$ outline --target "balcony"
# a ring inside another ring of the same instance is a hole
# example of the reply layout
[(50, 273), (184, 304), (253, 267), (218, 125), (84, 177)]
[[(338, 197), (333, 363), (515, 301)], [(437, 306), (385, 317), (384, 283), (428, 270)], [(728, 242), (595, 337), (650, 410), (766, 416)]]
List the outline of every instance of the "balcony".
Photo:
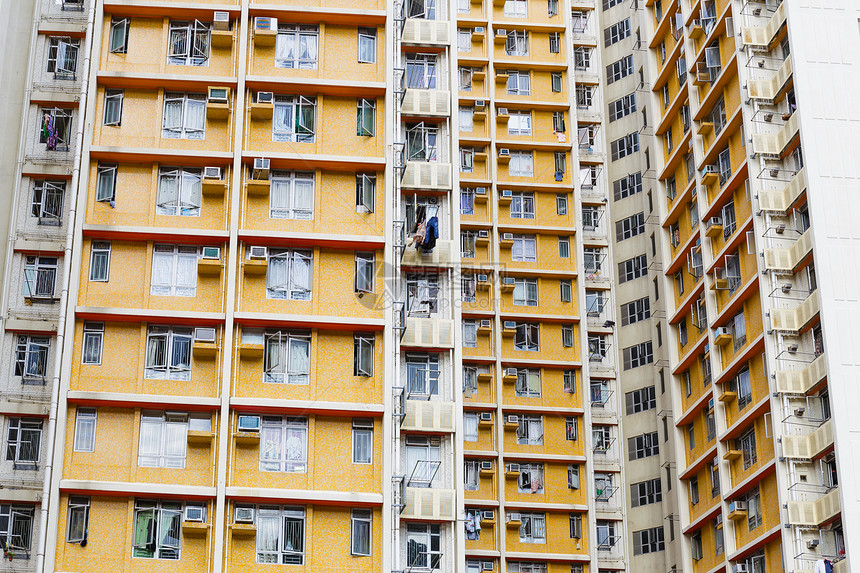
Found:
[(743, 44), (754, 49), (763, 50), (768, 50), (777, 33), (785, 22), (786, 16), (785, 4), (781, 4), (766, 25), (762, 27), (742, 27), (741, 33)]
[(435, 520), (454, 521), (456, 516), (455, 491), (447, 489), (423, 488), (405, 487), (405, 505), (401, 514), (403, 519)]
[(752, 135), (752, 149), (754, 154), (776, 158), (780, 158), (786, 150), (793, 139), (797, 136), (799, 129), (798, 118), (798, 114), (793, 114), (783, 126), (775, 133), (762, 134), (762, 133)]
[(807, 230), (789, 249), (764, 249), (763, 253), (765, 268), (769, 271), (786, 274), (793, 274), (802, 261), (812, 252), (812, 235), (810, 230)]
[(784, 62), (776, 72), (768, 80), (750, 80), (748, 83), (748, 93), (750, 98), (765, 103), (769, 103), (774, 101), (785, 86), (792, 73), (791, 58), (786, 58)]
[(408, 267), (447, 267), (453, 264), (455, 249), (453, 240), (437, 240), (436, 245), (432, 252), (425, 254), (414, 248), (405, 248), (401, 260), (401, 265)]
[(406, 415), (401, 428), (408, 431), (439, 432), (449, 433), (454, 432), (454, 402), (429, 401), (406, 399)]
[(759, 194), (759, 205), (762, 210), (781, 214), (785, 214), (806, 189), (805, 169), (801, 168), (782, 190), (762, 190)]
[(401, 43), (405, 45), (430, 46), (446, 46), (449, 44), (448, 21), (441, 21), (411, 18), (406, 20), (401, 38)]
[(780, 332), (800, 332), (803, 328), (809, 324), (820, 311), (820, 304), (818, 294), (813, 292), (810, 296), (794, 309), (771, 309), (771, 324), (773, 329)]
[(402, 189), (450, 190), (452, 185), (451, 180), (451, 163), (446, 163), (430, 162), (408, 161), (401, 184)]
[(788, 521), (790, 525), (812, 527), (816, 527), (829, 520), (841, 512), (841, 504), (839, 498), (839, 489), (836, 488), (813, 502), (803, 501), (788, 501)]
[(447, 319), (423, 318), (417, 318), (411, 317), (406, 319), (405, 332), (401, 341), (402, 346), (413, 347), (442, 348), (453, 348), (453, 320)]
[(803, 395), (819, 382), (827, 376), (825, 355), (822, 354), (802, 370), (780, 370), (775, 372), (776, 390), (782, 393)]
[(405, 93), (401, 106), (401, 113), (406, 116), (435, 117), (446, 117), (450, 115), (449, 95), (449, 91), (408, 88)]
[(833, 426), (832, 420), (829, 420), (822, 425), (810, 434), (803, 436), (785, 436), (783, 439), (783, 454), (786, 458), (802, 460), (812, 460), (828, 447), (834, 443)]

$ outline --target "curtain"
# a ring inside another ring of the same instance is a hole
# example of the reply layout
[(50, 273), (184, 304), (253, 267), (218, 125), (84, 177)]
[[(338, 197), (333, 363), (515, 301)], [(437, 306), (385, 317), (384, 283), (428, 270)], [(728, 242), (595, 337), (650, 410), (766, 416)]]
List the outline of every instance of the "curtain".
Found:
[(179, 28), (171, 28), (169, 33), (168, 52), (168, 57), (187, 57), (189, 50), (189, 30), (186, 26)]
[(290, 141), (294, 132), (294, 121), (295, 105), (291, 103), (278, 103), (274, 106), (273, 117), (273, 129), (275, 141)]
[(183, 98), (169, 95), (165, 99), (165, 103), (163, 121), (163, 128), (165, 137), (177, 138), (181, 136), (182, 124)]
[(316, 67), (316, 64), (318, 52), (318, 36), (315, 34), (302, 34), (300, 37), (300, 67), (307, 69), (312, 69)]
[(361, 463), (367, 463), (371, 462), (372, 442), (372, 431), (355, 429), (353, 431), (354, 439), (353, 443), (354, 451), (354, 461)]
[(135, 514), (134, 537), (134, 556), (139, 557), (154, 557), (154, 550), (156, 519), (156, 508), (148, 508), (146, 509), (136, 509)]
[(138, 462), (139, 466), (146, 466), (157, 467), (159, 464), (162, 436), (162, 422), (159, 420), (142, 420), (140, 426), (140, 432)]
[[(306, 459), (306, 446), (307, 428), (289, 427), (286, 430), (286, 460), (289, 462), (304, 462)], [(288, 471), (304, 471), (303, 464), (298, 464), (300, 467), (293, 465), (287, 468)]]
[(275, 57), (278, 67), (293, 67), (296, 56), (296, 37), (295, 33), (279, 33), (276, 40)]
[(375, 37), (364, 34), (359, 34), (359, 62), (372, 62), (375, 60), (376, 44)]
[(466, 441), (477, 441), (478, 435), (478, 419), (477, 415), (467, 415), (463, 417), (464, 427), (464, 433)]
[(191, 99), (190, 95), (186, 102), (185, 124), (186, 136), (190, 139), (204, 139), (205, 133), (206, 101), (201, 99)]
[(157, 196), (157, 200), (158, 214), (175, 215), (178, 202), (179, 192), (179, 173), (175, 170), (162, 172), (160, 179)]
[(162, 253), (156, 252), (153, 254), (152, 273), (151, 283), (152, 285), (152, 294), (157, 295), (170, 295), (173, 276), (174, 257), (174, 253)]
[(187, 436), (187, 424), (174, 422), (164, 424), (164, 452), (165, 460), (164, 467), (185, 468), (185, 463)]
[(291, 338), (289, 341), (289, 359), (290, 383), (303, 384), (307, 384), (309, 380), (310, 348), (310, 341), (306, 339)]
[(76, 418), (75, 440), (74, 447), (75, 451), (92, 451), (92, 447), (95, 439), (96, 419), (90, 416), (84, 417), (78, 411)]
[(371, 524), (369, 521), (352, 519), (352, 553), (358, 555), (368, 555), (370, 552), (370, 536)]
[(281, 470), (282, 434), (282, 428), (279, 426), (263, 426), (261, 431), (260, 452), (260, 466), (261, 470), (277, 471)]
[(176, 296), (194, 296), (196, 292), (197, 272), (197, 255), (179, 254), (176, 260)]
[(299, 219), (308, 220), (313, 218), (314, 188), (314, 183), (312, 179), (296, 179), (294, 182), (294, 196), (293, 217)]
[(182, 335), (172, 334), (172, 347), (170, 368), (174, 370), (180, 370), (190, 372), (191, 344), (191, 337)]
[(527, 382), (527, 390), (531, 393), (535, 393), (539, 394), (541, 390), (541, 382), (539, 373), (530, 372), (526, 374)]
[(257, 551), (260, 562), (265, 563), (277, 563), (278, 560), (277, 555), (279, 548), (279, 523), (280, 517), (276, 515), (259, 515), (257, 518)]
[(289, 280), (289, 252), (284, 254), (271, 256), (269, 257), (267, 273), (267, 288), (271, 291), (282, 291), (286, 290)]
[(146, 368), (155, 368), (164, 369), (167, 365), (167, 334), (155, 334), (149, 336), (147, 343), (146, 362)]
[(301, 552), (303, 549), (304, 520), (298, 518), (284, 517), (284, 525), (283, 548), (285, 552)]
[[(290, 181), (282, 178), (274, 178), (271, 183), (270, 198), (270, 218), (289, 218), (290, 212)], [(270, 266), (272, 261), (270, 259)]]
[(523, 255), (526, 260), (534, 260), (536, 257), (536, 240), (532, 239), (525, 239), (523, 242)]

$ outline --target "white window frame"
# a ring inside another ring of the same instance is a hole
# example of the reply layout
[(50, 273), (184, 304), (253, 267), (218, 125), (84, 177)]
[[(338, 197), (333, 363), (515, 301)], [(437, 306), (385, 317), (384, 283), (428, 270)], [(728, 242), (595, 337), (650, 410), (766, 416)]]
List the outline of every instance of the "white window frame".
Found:
[(191, 380), (192, 363), (191, 346), (192, 348), (193, 328), (160, 326), (148, 326), (145, 362), (145, 379), (163, 379), (187, 381)]
[(317, 101), (315, 96), (287, 95), (276, 95), (273, 108), (272, 131), (273, 142), (298, 142), (311, 143), (315, 142), (316, 126), (316, 111)]
[(373, 538), (372, 531), (373, 511), (368, 509), (352, 509), (351, 514), (350, 541), (351, 555), (356, 556), (372, 556), (372, 542)]
[(138, 454), (138, 466), (182, 469), (186, 468), (188, 420), (187, 414), (164, 412), (145, 412), (141, 412)]
[(513, 239), (514, 241), (512, 248), (512, 260), (518, 262), (536, 262), (537, 256), (537, 239), (535, 235), (525, 235), (515, 234)]
[(352, 429), (352, 464), (367, 465), (373, 463), (373, 446), (374, 436), (372, 419), (366, 420), (360, 420), (354, 419)]
[(521, 415), (518, 419), (518, 427), (516, 431), (517, 444), (524, 445), (543, 445), (543, 416), (527, 415)]
[(95, 451), (95, 445), (97, 426), (97, 412), (96, 408), (91, 408), (77, 407), (75, 415), (75, 430), (73, 448), (74, 452), (84, 452), (91, 453)]
[(268, 261), (266, 283), (266, 298), (278, 300), (293, 300), (308, 301), (312, 300), (313, 276), (313, 251), (298, 249), (278, 249), (270, 248), (267, 253)]
[(535, 219), (535, 194), (532, 192), (518, 191), (514, 191), (511, 196), (512, 200), (510, 206), (510, 217), (520, 219)]
[(530, 111), (509, 110), (508, 129), (508, 135), (532, 135), (532, 117)]
[(153, 254), (150, 295), (156, 296), (195, 297), (197, 284), (197, 262), (200, 257), (200, 248), (195, 246), (172, 245), (154, 244), (153, 249)]
[(512, 150), (510, 153), (510, 162), (508, 167), (510, 176), (515, 177), (534, 177), (534, 160), (532, 151), (516, 150)]
[(30, 380), (38, 382), (46, 381), (50, 348), (50, 338), (46, 336), (22, 335), (17, 336), (14, 373), (16, 377), (20, 377), (25, 381)]
[(269, 205), (269, 218), (277, 219), (313, 220), (314, 216), (315, 198), (315, 176), (313, 172), (277, 171), (271, 173), (270, 182)]
[(262, 416), (261, 424), (259, 458), (259, 470), (292, 473), (307, 473), (308, 445), (308, 419), (303, 417)]
[(164, 101), (162, 132), (161, 136), (165, 138), (201, 140), (205, 139), (207, 95), (203, 94), (165, 92)]
[(30, 215), (39, 219), (39, 224), (61, 225), (62, 221), (64, 199), (66, 183), (62, 181), (53, 181), (37, 180), (34, 184)]
[(193, 22), (170, 21), (167, 54), (167, 64), (174, 65), (208, 66), (211, 48), (211, 32), (209, 24), (194, 20)]
[(268, 383), (298, 385), (308, 385), (310, 381), (311, 337), (309, 333), (294, 331), (271, 331), (265, 333), (264, 354), (263, 383)]
[(358, 29), (358, 63), (376, 63), (377, 57), (377, 32), (376, 28), (370, 28), (362, 27)]
[(102, 361), (102, 355), (104, 344), (104, 322), (96, 322), (86, 321), (83, 326), (82, 353), (81, 363), (88, 365), (101, 365)]
[[(255, 512), (257, 526), (256, 563), (304, 565), (307, 529), (306, 514), (305, 508), (300, 507), (259, 506)], [(263, 536), (263, 532), (276, 533), (272, 538), (267, 539)], [(292, 540), (287, 539), (288, 529)], [(271, 524), (264, 527), (264, 523)]]
[(35, 418), (28, 418), (8, 417), (6, 453), (5, 460), (13, 462), (14, 469), (36, 469), (40, 462), (43, 437), (43, 420)]
[[(202, 170), (198, 168), (174, 167), (160, 167), (156, 204), (156, 214), (171, 216), (199, 216), (202, 203)], [(168, 187), (172, 184), (176, 187), (172, 190)]]
[(275, 46), (274, 64), (276, 68), (301, 69), (317, 69), (319, 53), (319, 26), (284, 23), (279, 23)]

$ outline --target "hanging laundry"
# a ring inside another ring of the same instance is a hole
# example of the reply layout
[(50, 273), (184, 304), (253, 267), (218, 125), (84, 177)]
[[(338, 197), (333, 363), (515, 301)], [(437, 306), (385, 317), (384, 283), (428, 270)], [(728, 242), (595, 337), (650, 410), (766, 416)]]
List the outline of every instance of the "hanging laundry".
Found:
[(531, 470), (531, 492), (536, 493), (542, 489), (542, 483), (540, 473), (536, 470)]
[(48, 150), (56, 150), (58, 140), (55, 125), (54, 117), (50, 113), (45, 113), (43, 117), (43, 123), (42, 128), (43, 136), (46, 141), (46, 146)]
[(438, 219), (435, 215), (427, 222), (424, 240), (420, 247), (421, 251), (425, 254), (430, 254), (436, 245), (436, 241), (439, 236), (438, 223)]

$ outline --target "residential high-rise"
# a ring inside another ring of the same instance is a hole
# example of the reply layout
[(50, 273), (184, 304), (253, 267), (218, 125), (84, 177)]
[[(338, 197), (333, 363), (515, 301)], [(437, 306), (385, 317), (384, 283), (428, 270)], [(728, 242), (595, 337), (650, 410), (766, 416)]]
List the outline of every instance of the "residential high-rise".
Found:
[(2, 72), (9, 101), (27, 102), (18, 139), (0, 148), (0, 162), (16, 168), (3, 195), (10, 227), (2, 290), (0, 414), (5, 456), (0, 476), (0, 534), (9, 570), (74, 572), (161, 567), (189, 571), (263, 570), (275, 565), (325, 571), (573, 573), (623, 571), (809, 572), (825, 557), (847, 572), (846, 543), (856, 528), (850, 474), (854, 467), (850, 343), (858, 296), (854, 282), (853, 110), (846, 95), (858, 76), (858, 7), (829, 1), (649, 0), (384, 0), (332, 1), (41, 0), (15, 8), (28, 13)]

